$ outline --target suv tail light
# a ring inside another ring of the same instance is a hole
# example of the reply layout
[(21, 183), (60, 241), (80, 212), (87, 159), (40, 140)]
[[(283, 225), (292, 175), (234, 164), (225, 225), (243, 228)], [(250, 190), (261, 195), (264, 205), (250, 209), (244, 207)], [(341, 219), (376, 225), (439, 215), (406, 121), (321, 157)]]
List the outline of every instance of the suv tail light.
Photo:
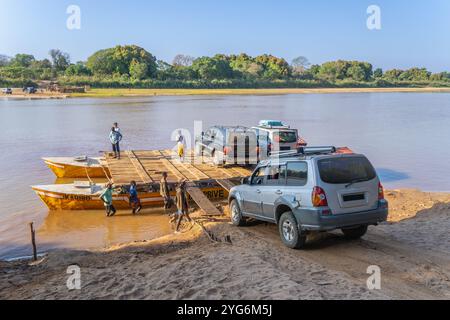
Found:
[(381, 183), (382, 182), (379, 182), (378, 187), (378, 200), (383, 200), (385, 199), (384, 194), (384, 189)]
[(312, 202), (314, 207), (327, 207), (328, 205), (327, 198), (324, 190), (320, 187), (314, 187), (312, 194)]
[(308, 145), (306, 141), (304, 139), (300, 138), (298, 138), (297, 144), (297, 148), (304, 147), (306, 147)]
[(223, 150), (223, 152), (225, 156), (231, 153), (231, 148), (229, 147), (224, 147)]

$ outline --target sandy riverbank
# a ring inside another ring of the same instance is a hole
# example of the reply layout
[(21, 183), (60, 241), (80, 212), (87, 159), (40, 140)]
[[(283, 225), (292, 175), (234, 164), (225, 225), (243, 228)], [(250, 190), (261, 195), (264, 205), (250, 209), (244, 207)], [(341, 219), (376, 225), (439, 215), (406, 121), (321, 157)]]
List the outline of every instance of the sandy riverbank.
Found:
[(41, 90), (39, 89), (37, 93), (31, 94), (24, 93), (21, 88), (15, 88), (13, 89), (12, 90), (12, 94), (0, 94), (0, 98), (13, 99), (29, 99), (33, 100), (52, 99), (64, 99), (68, 97), (68, 95), (67, 94), (63, 94), (56, 92), (50, 92), (45, 90)]
[(411, 92), (434, 93), (439, 92), (450, 93), (450, 88), (430, 88), (427, 87), (423, 88), (327, 88), (305, 89), (300, 88), (286, 89), (92, 89), (84, 93), (63, 94), (44, 91), (33, 94), (24, 94), (20, 89), (14, 89), (13, 95), (0, 95), (1, 98), (16, 99), (53, 99), (76, 98), (103, 98), (126, 97), (166, 96), (210, 95), (275, 95), (298, 94), (324, 94), (347, 93), (378, 93), (401, 92), (406, 93)]
[[(151, 241), (117, 246), (101, 252), (59, 251), (52, 252), (39, 264), (30, 266), (28, 262), (0, 262), (0, 299), (393, 299), (450, 299), (450, 239), (447, 234), (450, 227), (450, 194), (440, 193), (426, 193), (414, 190), (385, 191), (391, 206), (390, 222), (372, 228), (364, 239), (356, 241), (345, 240), (339, 233), (321, 234), (310, 239), (306, 248), (298, 251), (285, 248), (280, 242), (276, 226), (257, 224), (242, 228), (233, 227), (225, 220), (207, 223), (205, 227), (220, 239), (229, 235), (233, 243), (211, 242), (199, 226), (182, 235), (171, 235)], [(370, 264), (380, 266), (382, 274), (382, 290), (369, 291), (366, 286), (367, 268)], [(81, 267), (82, 287), (81, 291), (69, 291), (66, 286), (67, 276), (67, 267), (75, 264)]]

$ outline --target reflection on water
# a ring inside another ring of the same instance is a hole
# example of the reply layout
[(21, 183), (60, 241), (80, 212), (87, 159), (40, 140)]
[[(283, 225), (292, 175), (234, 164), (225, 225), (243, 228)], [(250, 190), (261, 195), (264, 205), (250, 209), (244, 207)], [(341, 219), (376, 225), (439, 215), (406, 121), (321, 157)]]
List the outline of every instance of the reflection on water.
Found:
[(68, 211), (50, 212), (39, 230), (37, 235), (41, 242), (45, 242), (52, 243), (52, 247), (63, 247), (79, 249), (113, 245), (132, 241), (140, 239), (150, 239), (162, 236), (171, 232), (168, 216), (154, 210), (144, 210), (138, 215), (132, 215), (131, 212), (119, 211), (116, 216), (107, 219), (104, 212), (100, 211)]
[[(387, 188), (413, 187), (433, 191), (450, 191), (450, 180), (445, 176), (450, 170), (450, 150), (448, 140), (450, 136), (450, 93), (360, 93), (355, 94), (323, 94), (270, 96), (146, 97), (104, 99), (32, 100), (14, 101), (0, 100), (1, 149), (0, 166), (0, 258), (11, 255), (25, 255), (30, 253), (28, 223), (33, 220), (38, 228), (38, 244), (42, 250), (52, 247), (102, 247), (112, 243), (153, 238), (169, 231), (162, 215), (151, 214), (135, 217), (125, 215), (106, 220), (102, 212), (62, 212), (50, 214), (31, 189), (30, 185), (54, 183), (55, 178), (40, 158), (47, 156), (98, 156), (100, 150), (110, 150), (108, 135), (113, 122), (118, 121), (124, 134), (123, 149), (171, 149), (175, 143), (170, 140), (171, 133), (178, 128), (185, 128), (193, 132), (194, 120), (202, 120), (205, 127), (217, 124), (253, 126), (263, 119), (281, 119), (298, 129), (310, 144), (346, 146), (367, 155), (378, 171)], [(71, 182), (59, 180), (55, 183)]]

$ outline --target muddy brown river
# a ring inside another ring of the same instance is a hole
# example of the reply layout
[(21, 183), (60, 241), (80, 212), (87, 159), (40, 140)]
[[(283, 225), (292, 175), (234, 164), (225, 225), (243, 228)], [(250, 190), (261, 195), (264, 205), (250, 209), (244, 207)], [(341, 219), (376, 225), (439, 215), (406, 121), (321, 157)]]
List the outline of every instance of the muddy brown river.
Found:
[(344, 93), (266, 96), (205, 96), (48, 100), (12, 100), (0, 99), (0, 144), (2, 151), (0, 159), (0, 259), (30, 255), (28, 222), (35, 221), (39, 251), (45, 251), (54, 248), (99, 248), (124, 242), (155, 238), (171, 232), (167, 218), (162, 212), (145, 210), (139, 217), (121, 211), (114, 219), (106, 219), (102, 211), (82, 212), (49, 212), (31, 189), (30, 185), (55, 183), (55, 178), (39, 158), (46, 156), (99, 156), (99, 151), (109, 149), (108, 133), (113, 122), (118, 121), (124, 134), (123, 149), (166, 149), (175, 146), (170, 135), (178, 128), (193, 130), (195, 120), (203, 121), (203, 127), (217, 124), (253, 126), (261, 119), (280, 119), (300, 130), (301, 135), (312, 145), (326, 145), (347, 146), (368, 156), (373, 163), (387, 188), (417, 188), (429, 191), (450, 191), (450, 180), (445, 177), (450, 171), (450, 150), (449, 146), (450, 128), (450, 93)]

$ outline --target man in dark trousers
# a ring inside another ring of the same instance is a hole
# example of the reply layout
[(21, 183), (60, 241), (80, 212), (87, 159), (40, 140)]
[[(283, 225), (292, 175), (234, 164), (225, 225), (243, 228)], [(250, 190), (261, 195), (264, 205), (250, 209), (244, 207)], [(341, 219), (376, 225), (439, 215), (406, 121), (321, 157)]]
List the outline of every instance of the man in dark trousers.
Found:
[(181, 180), (176, 189), (176, 203), (178, 211), (177, 210), (178, 219), (176, 227), (176, 233), (178, 233), (183, 217), (186, 217), (188, 221), (192, 223), (192, 220), (189, 215), (189, 207), (187, 194), (186, 189), (186, 182), (185, 180)]
[(170, 193), (170, 189), (167, 180), (168, 175), (167, 172), (163, 172), (162, 174), (162, 178), (160, 182), (160, 195), (163, 197), (164, 201), (164, 209), (166, 210), (170, 209), (172, 205), (172, 201)]
[(112, 127), (111, 131), (109, 136), (112, 147), (114, 154), (114, 158), (118, 158), (120, 161), (120, 143), (122, 139), (122, 135), (120, 131), (117, 131), (115, 127)]

